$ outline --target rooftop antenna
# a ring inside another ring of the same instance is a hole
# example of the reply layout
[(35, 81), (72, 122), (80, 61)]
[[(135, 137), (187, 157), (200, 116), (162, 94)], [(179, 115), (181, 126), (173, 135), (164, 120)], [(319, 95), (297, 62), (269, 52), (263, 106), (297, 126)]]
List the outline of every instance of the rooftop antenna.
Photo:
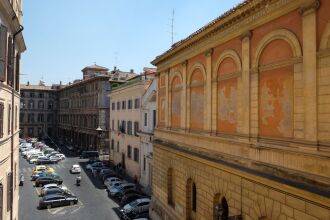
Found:
[(174, 41), (174, 17), (175, 11), (173, 8), (172, 12), (171, 27), (171, 45), (173, 45)]

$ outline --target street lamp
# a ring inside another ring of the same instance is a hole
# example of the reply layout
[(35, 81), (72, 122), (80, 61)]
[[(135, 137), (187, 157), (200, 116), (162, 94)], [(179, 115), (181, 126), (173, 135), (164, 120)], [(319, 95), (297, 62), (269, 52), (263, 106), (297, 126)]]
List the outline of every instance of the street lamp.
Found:
[(98, 149), (102, 148), (101, 147), (100, 144), (101, 146), (101, 139), (103, 131), (103, 130), (99, 125), (96, 130), (98, 134), (98, 139), (99, 139), (98, 143), (99, 141), (98, 145)]

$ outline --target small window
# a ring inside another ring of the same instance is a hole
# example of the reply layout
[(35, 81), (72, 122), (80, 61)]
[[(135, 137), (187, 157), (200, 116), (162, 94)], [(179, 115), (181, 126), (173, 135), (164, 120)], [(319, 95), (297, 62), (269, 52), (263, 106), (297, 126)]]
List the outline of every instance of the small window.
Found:
[(43, 93), (39, 93), (39, 98), (44, 98), (44, 94)]
[(156, 126), (156, 110), (153, 110), (153, 128), (157, 127)]
[(125, 110), (126, 108), (126, 100), (122, 101), (122, 110)]
[(11, 127), (11, 106), (9, 103), (8, 108), (8, 134), (10, 134), (12, 128)]
[(139, 149), (138, 148), (134, 148), (134, 161), (139, 162)]
[(112, 106), (112, 108), (110, 109), (115, 110), (115, 103), (113, 101)]
[(146, 157), (144, 157), (143, 160), (143, 170), (146, 171)]
[(31, 99), (32, 98), (36, 97), (35, 96), (35, 95), (32, 91), (30, 94)]
[(135, 99), (134, 106), (135, 110), (136, 109), (140, 108), (140, 99), (136, 98), (138, 99)]
[(113, 131), (114, 129), (114, 120), (112, 120), (112, 127), (111, 127)]
[(196, 187), (195, 183), (193, 183), (192, 188), (192, 209), (195, 213), (197, 209), (197, 196)]
[(139, 128), (139, 122), (134, 122), (134, 135), (137, 136), (138, 136)]
[(127, 157), (130, 158), (132, 157), (132, 148), (129, 144), (127, 147)]
[(4, 120), (3, 122), (4, 116), (4, 104), (0, 102), (0, 138), (4, 137), (3, 136), (3, 128)]
[(118, 102), (117, 103), (117, 110), (120, 110), (120, 104), (122, 103)]
[(38, 109), (44, 109), (44, 101), (41, 101), (41, 99), (38, 103)]
[(127, 133), (128, 135), (132, 135), (132, 121), (128, 121), (127, 124)]
[(114, 150), (114, 139), (111, 139), (111, 149)]
[(117, 152), (119, 152), (120, 146), (119, 141), (117, 141)]

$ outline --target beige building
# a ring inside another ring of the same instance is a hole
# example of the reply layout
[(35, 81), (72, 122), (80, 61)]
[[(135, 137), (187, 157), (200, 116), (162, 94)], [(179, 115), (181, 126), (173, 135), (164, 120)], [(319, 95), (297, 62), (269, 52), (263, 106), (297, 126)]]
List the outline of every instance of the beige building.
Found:
[(330, 42), (330, 0), (247, 0), (220, 16), (185, 39), (173, 45), (169, 50), (157, 57), (152, 63), (157, 66), (159, 74), (157, 100), (158, 107), (153, 156), (153, 194), (150, 212), (153, 219), (185, 219), (207, 220), (216, 219), (275, 220), (330, 220)]
[(141, 175), (141, 157), (140, 138), (138, 133), (141, 128), (141, 99), (150, 83), (148, 76), (144, 75), (138, 75), (119, 87), (112, 89), (110, 96), (110, 118), (109, 122), (110, 130), (109, 134), (110, 138), (110, 157), (114, 164), (123, 168), (128, 175), (139, 180)]
[(9, 1), (0, 1), (0, 220), (12, 220), (18, 218), (18, 204), (19, 197), (18, 178), (19, 156), (19, 111), (20, 103), (19, 86), (20, 56), (26, 49), (22, 33), (22, 1), (20, 0), (15, 1), (11, 0)]
[(56, 124), (57, 120), (58, 103), (57, 90), (60, 87), (55, 85), (51, 86), (46, 86), (44, 83), (40, 82), (39, 85), (31, 85), (28, 82), (25, 86), (21, 84), (20, 89), (21, 98), (20, 103), (20, 136), (23, 138), (31, 137), (46, 138), (56, 138), (57, 126)]

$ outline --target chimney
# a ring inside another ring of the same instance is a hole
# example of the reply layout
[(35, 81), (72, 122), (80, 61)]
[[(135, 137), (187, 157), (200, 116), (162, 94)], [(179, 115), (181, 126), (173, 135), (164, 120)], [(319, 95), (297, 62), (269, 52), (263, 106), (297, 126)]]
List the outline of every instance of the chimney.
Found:
[(60, 81), (60, 87), (62, 85), (62, 81)]
[(130, 69), (130, 73), (134, 73), (134, 69)]
[(114, 65), (114, 71), (118, 70), (117, 69), (116, 65), (115, 67)]
[(29, 80), (27, 83), (27, 86), (31, 85), (30, 84)]

